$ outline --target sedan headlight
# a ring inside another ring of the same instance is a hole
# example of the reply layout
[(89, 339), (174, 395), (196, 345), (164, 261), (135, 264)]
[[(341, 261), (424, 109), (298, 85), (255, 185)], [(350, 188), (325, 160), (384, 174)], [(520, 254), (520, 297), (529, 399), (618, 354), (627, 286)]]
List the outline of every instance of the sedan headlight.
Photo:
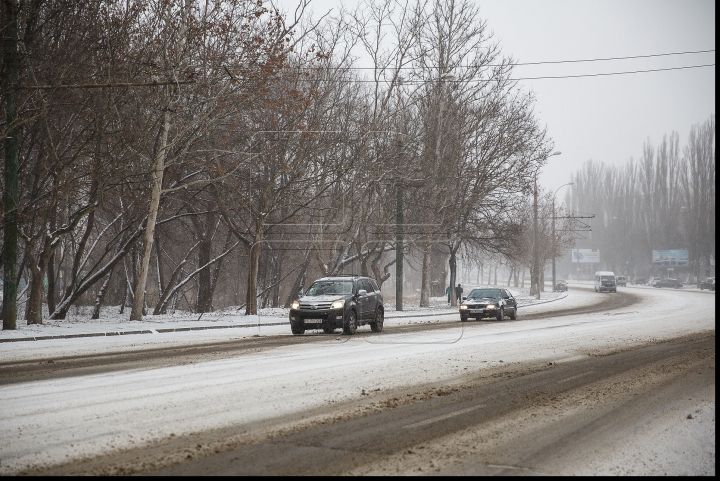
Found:
[(495, 309), (496, 306), (493, 304), (488, 304), (487, 307), (487, 309)]
[(464, 304), (463, 304), (459, 306), (459, 309), (462, 310), (467, 310), (468, 308), (468, 306)]
[(290, 308), (294, 310), (295, 310), (299, 309), (300, 303), (299, 305), (299, 300), (298, 302), (297, 300), (292, 302)]
[(340, 309), (344, 307), (345, 301), (344, 299), (340, 299), (333, 302), (331, 306), (332, 309)]

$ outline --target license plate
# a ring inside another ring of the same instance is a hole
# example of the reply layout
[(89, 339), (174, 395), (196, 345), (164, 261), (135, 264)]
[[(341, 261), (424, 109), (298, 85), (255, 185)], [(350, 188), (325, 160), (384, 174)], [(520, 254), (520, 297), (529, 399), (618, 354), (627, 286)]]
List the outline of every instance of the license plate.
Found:
[(477, 310), (478, 309), (474, 310), (469, 310), (469, 313), (474, 314), (482, 313), (484, 311), (480, 310)]

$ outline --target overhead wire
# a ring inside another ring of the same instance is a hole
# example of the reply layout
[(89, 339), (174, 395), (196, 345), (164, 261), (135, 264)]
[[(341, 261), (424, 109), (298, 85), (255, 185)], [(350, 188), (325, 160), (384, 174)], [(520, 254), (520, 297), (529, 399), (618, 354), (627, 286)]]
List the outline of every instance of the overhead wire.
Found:
[[(710, 53), (715, 52), (715, 49), (700, 50), (677, 52), (671, 52), (655, 54), (636, 55), (616, 57), (603, 57), (587, 59), (560, 60), (552, 61), (522, 62), (510, 63), (514, 66), (543, 65), (558, 64), (595, 62), (638, 59), (697, 54)], [(338, 70), (375, 70), (375, 67), (351, 67), (337, 67)], [(414, 67), (400, 67), (392, 70), (412, 70)], [(484, 66), (491, 67), (502, 66), (505, 64), (488, 64)], [(477, 65), (471, 64), (459, 67), (468, 68), (477, 67)], [(321, 69), (324, 67), (302, 67), (306, 69)], [(432, 66), (429, 68), (436, 68)]]

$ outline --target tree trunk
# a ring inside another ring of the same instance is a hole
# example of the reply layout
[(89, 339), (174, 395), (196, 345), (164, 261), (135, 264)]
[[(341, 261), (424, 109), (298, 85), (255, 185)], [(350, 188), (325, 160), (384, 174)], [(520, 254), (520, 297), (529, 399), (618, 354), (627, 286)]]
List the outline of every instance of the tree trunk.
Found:
[(112, 269), (106, 274), (102, 285), (96, 297), (92, 314), (91, 319), (100, 319), (100, 310), (102, 302), (111, 278)]
[(31, 262), (30, 270), (31, 274), (30, 295), (28, 301), (27, 316), (27, 324), (42, 324), (42, 310), (44, 294), (44, 289), (43, 282), (45, 275), (46, 269), (34, 262)]
[(429, 307), (430, 270), (430, 264), (431, 244), (425, 244), (423, 252), (423, 261), (421, 279), (421, 286), (420, 307)]
[(140, 264), (137, 282), (134, 292), (133, 304), (130, 316), (130, 320), (134, 320), (138, 321), (142, 320), (145, 297), (146, 284), (150, 258), (153, 244), (155, 227), (162, 190), (162, 184), (164, 172), (167, 147), (167, 141), (170, 125), (170, 112), (168, 107), (164, 112), (164, 116), (159, 149), (153, 175), (153, 182), (152, 195), (145, 233), (144, 253)]
[(2, 92), (5, 98), (6, 130), (4, 141), (4, 154), (3, 231), (3, 297), (2, 314), (4, 330), (17, 330), (17, 290), (16, 275), (18, 248), (18, 205), (19, 199), (18, 174), (19, 170), (18, 155), (18, 136), (16, 98), (19, 70), (17, 13), (18, 7), (16, 0), (6, 0), (2, 2), (3, 36), (3, 47)]
[(307, 269), (309, 264), (310, 258), (310, 250), (308, 249), (305, 253), (303, 261), (301, 266), (300, 271), (293, 284), (290, 290), (286, 299), (284, 307), (289, 309), (291, 302), (297, 298), (301, 289), (304, 289), (304, 286), (307, 275)]
[(153, 315), (165, 314), (167, 310), (167, 305), (169, 297), (178, 291), (174, 288), (183, 271), (183, 267), (186, 263), (188, 259), (183, 259), (173, 272), (169, 281), (164, 290), (160, 294), (158, 302), (153, 311)]
[[(196, 307), (196, 313), (202, 313), (210, 312), (212, 301), (212, 291), (211, 266), (209, 265), (198, 272), (198, 295)], [(212, 237), (207, 230), (210, 226), (206, 225), (198, 247), (198, 266), (203, 266), (209, 263), (212, 258)]]
[(279, 303), (280, 295), (280, 281), (282, 277), (283, 252), (281, 251), (277, 253), (275, 261), (273, 267), (273, 282), (274, 286), (272, 290), (272, 299), (271, 307), (275, 308), (280, 306), (280, 301)]
[(246, 315), (257, 315), (258, 274), (259, 270), (259, 261), (262, 250), (262, 234), (259, 228), (255, 236), (255, 241), (250, 250), (250, 254), (248, 276), (248, 283), (246, 299)]
[(48, 312), (53, 313), (57, 305), (55, 296), (56, 292), (56, 284), (55, 261), (55, 256), (54, 252), (50, 257), (47, 268), (47, 275), (48, 283), (47, 296)]
[(456, 270), (457, 266), (456, 251), (451, 248), (450, 251), (449, 263), (450, 275), (451, 297), (451, 307), (457, 307), (457, 296), (455, 292), (456, 282)]
[(119, 314), (123, 314), (127, 302), (128, 294), (127, 272), (127, 267), (124, 259), (123, 262), (123, 272), (124, 276), (123, 281), (124, 279), (123, 286), (123, 292), (120, 304)]

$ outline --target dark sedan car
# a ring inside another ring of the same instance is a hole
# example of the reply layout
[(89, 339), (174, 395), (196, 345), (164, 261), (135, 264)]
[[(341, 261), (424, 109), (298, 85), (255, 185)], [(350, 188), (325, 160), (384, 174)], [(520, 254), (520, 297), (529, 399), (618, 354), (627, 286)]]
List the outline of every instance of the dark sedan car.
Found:
[(679, 288), (683, 287), (683, 286), (679, 279), (670, 278), (666, 278), (666, 279), (661, 280), (654, 284), (653, 286), (657, 288), (666, 287)]
[(711, 291), (715, 291), (715, 277), (711, 277), (706, 279), (700, 283), (700, 289), (702, 290), (707, 289)]
[(483, 318), (494, 318), (501, 322), (504, 318), (505, 314), (509, 315), (511, 320), (516, 320), (518, 307), (517, 302), (510, 292), (506, 289), (502, 288), (478, 288), (471, 291), (461, 304), (459, 308), (460, 316), (462, 322), (466, 322), (471, 317), (480, 320)]

